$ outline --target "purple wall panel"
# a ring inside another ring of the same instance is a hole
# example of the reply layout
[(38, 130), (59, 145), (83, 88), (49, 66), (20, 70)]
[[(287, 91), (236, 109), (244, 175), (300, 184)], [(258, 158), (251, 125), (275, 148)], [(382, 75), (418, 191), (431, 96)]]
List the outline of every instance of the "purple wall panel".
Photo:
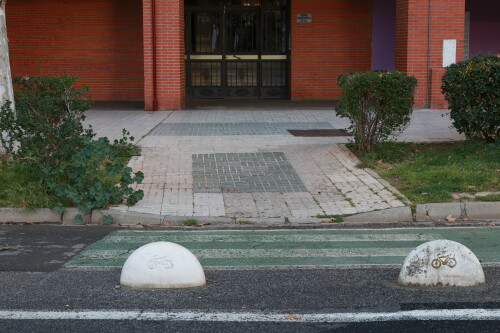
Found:
[(500, 0), (468, 0), (466, 3), (466, 11), (470, 11), (470, 55), (472, 56), (480, 53), (485, 54), (500, 54)]
[(373, 20), (372, 43), (372, 70), (382, 70), (395, 69), (395, 45), (396, 23), (396, 0), (373, 0)]

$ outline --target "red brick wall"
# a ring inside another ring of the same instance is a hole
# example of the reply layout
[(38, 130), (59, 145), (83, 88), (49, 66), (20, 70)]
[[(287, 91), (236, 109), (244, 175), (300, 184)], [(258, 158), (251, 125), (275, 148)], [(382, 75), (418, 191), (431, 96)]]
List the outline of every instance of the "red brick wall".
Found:
[[(156, 0), (156, 65), (157, 105), (159, 109), (180, 109), (184, 107), (185, 103), (185, 86), (184, 33), (184, 0)], [(153, 90), (153, 70), (152, 13), (152, 0), (143, 0), (144, 42), (145, 106), (147, 110), (152, 110), (154, 97)]]
[[(372, 11), (372, 0), (292, 0), (291, 5), (291, 94), (292, 100), (313, 99), (338, 99), (341, 93), (337, 85), (337, 76), (342, 73), (357, 71), (368, 71), (371, 67)], [(297, 23), (297, 14), (312, 14), (312, 23)]]
[(71, 74), (81, 74), (80, 83), (90, 86), (93, 100), (121, 100), (138, 101), (143, 100), (144, 92), (142, 30), (142, 0), (14, 0), (7, 2), (7, 22), (12, 70), (12, 74), (40, 74), (39, 62), (42, 61), (42, 72), (47, 74), (65, 71)]
[(442, 76), (444, 73), (444, 68), (442, 68), (442, 61), (443, 39), (457, 39), (457, 62), (463, 60), (464, 48), (465, 0), (456, 0), (452, 1), (442, 0), (436, 1), (434, 0), (432, 6), (432, 19), (431, 34), (432, 38), (431, 47), (431, 68), (432, 76), (430, 100), (430, 107), (436, 109), (447, 108), (447, 104), (441, 92)]
[[(419, 80), (415, 100), (415, 107), (422, 107), (427, 105), (433, 108), (446, 108), (447, 106), (441, 91), (441, 78), (444, 72), (442, 65), (442, 45), (444, 39), (457, 39), (457, 61), (463, 60), (464, 28), (465, 0), (450, 1), (446, 0), (432, 0), (430, 23), (428, 17), (430, 0), (397, 0), (396, 63), (396, 68), (413, 75)], [(428, 41), (429, 35), (429, 22), (430, 24), (430, 50)], [(428, 56), (430, 51), (430, 63), (428, 61)]]

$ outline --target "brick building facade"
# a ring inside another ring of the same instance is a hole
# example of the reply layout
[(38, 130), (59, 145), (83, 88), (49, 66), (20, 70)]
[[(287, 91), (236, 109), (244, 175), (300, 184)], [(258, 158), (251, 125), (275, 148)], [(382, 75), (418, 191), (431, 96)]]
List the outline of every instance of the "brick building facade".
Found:
[(289, 98), (293, 100), (335, 100), (341, 95), (336, 80), (338, 74), (354, 71), (397, 69), (416, 76), (419, 82), (416, 94), (415, 107), (446, 108), (440, 89), (443, 72), (443, 54), (456, 61), (478, 53), (500, 53), (500, 38), (492, 31), (500, 31), (500, 20), (497, 15), (500, 5), (496, 0), (191, 0), (18, 0), (7, 2), (7, 23), (10, 45), (12, 74), (59, 73), (63, 71), (81, 76), (80, 82), (90, 86), (92, 98), (98, 101), (144, 101), (145, 110), (184, 108), (186, 98)]

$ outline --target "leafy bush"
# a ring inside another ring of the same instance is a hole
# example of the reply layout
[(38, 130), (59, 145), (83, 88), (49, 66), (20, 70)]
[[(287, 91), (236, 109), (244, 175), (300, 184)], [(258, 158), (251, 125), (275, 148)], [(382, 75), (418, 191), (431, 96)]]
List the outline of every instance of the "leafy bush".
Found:
[(394, 132), (401, 131), (407, 126), (411, 118), (412, 108), (414, 101), (414, 90), (418, 84), (416, 78), (397, 71), (352, 73), (338, 76), (338, 86), (344, 90), (335, 113), (339, 116), (349, 118), (352, 124), (349, 129), (354, 137), (354, 148), (361, 152), (368, 152), (378, 143), (385, 140)]
[(0, 133), (5, 133), (0, 139), (2, 147), (12, 156), (14, 163), (23, 169), (36, 180), (40, 182), (61, 200), (54, 209), (70, 204), (75, 204), (84, 214), (95, 208), (105, 208), (110, 204), (120, 203), (125, 200), (128, 204), (133, 205), (143, 197), (143, 191), (134, 191), (130, 185), (141, 182), (144, 176), (140, 171), (133, 176), (131, 168), (125, 166), (129, 158), (138, 151), (132, 144), (133, 138), (124, 130), (122, 139), (111, 142), (106, 138), (95, 139), (95, 134), (91, 128), (85, 129), (82, 123), (85, 118), (84, 111), (90, 108), (91, 103), (85, 98), (88, 88), (75, 86), (77, 77), (64, 74), (60, 76), (18, 76), (14, 78), (16, 106), (15, 113), (10, 107), (10, 102), (5, 103), (0, 109)]
[(478, 55), (468, 60), (453, 64), (448, 67), (442, 79), (442, 90), (449, 105), (450, 115), (453, 121), (453, 125), (459, 133), (465, 134), (467, 138), (480, 138), (488, 142), (494, 142), (500, 139), (500, 57), (493, 55)]
[(15, 87), (16, 113), (12, 112), (8, 104), (3, 106), (0, 115), (0, 130), (8, 133), (8, 137), (2, 140), (2, 144), (6, 150), (12, 154), (14, 159), (21, 160), (32, 165), (36, 172), (39, 167), (48, 164), (55, 167), (64, 160), (68, 158), (68, 154), (78, 147), (82, 137), (93, 137), (91, 129), (84, 129), (82, 123), (85, 118), (84, 111), (90, 108), (91, 103), (84, 97), (88, 90), (86, 87), (75, 88), (76, 76), (63, 75), (59, 76), (47, 76), (16, 76), (13, 81)]
[(104, 208), (110, 204), (118, 204), (125, 200), (128, 205), (133, 205), (143, 198), (143, 191), (134, 191), (129, 185), (135, 183), (141, 183), (143, 179), (143, 173), (139, 172), (132, 176), (132, 169), (124, 166), (129, 157), (128, 153), (123, 154), (116, 142), (112, 145), (107, 138), (101, 138), (94, 140), (88, 137), (82, 137), (79, 148), (56, 168), (46, 167), (42, 169), (44, 179), (51, 190), (60, 198), (69, 198), (84, 214), (95, 208)]

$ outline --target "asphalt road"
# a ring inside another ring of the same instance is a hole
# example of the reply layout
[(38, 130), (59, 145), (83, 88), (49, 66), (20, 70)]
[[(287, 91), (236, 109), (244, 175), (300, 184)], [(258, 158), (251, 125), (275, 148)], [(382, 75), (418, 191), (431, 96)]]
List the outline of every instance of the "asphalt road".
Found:
[[(68, 268), (62, 266), (79, 251), (114, 230), (113, 228), (91, 227), (27, 226), (0, 226), (0, 247), (6, 248), (0, 254), (0, 332), (249, 332), (499, 332), (500, 322), (492, 320), (468, 320), (463, 316), (441, 316), (439, 311), (447, 310), (472, 313), (478, 309), (482, 311), (498, 311), (500, 307), (500, 267), (485, 267), (486, 286), (470, 288), (445, 288), (421, 289), (401, 288), (395, 283), (399, 272), (399, 268), (370, 266), (363, 268), (336, 267), (308, 268), (246, 268), (206, 269), (207, 283), (206, 287), (184, 290), (132, 290), (119, 287), (120, 268)], [(395, 320), (381, 320), (379, 315), (384, 314), (410, 314)], [(309, 322), (302, 321), (309, 316), (332, 316), (336, 318)], [(157, 314), (159, 318), (138, 320), (135, 316), (148, 313)], [(410, 315), (419, 310), (428, 320), (415, 320)], [(366, 319), (341, 321), (345, 317), (361, 315)], [(205, 315), (218, 315), (216, 320), (202, 319)], [(92, 311), (87, 318), (82, 311)], [(7, 319), (14, 314), (21, 319)], [(50, 311), (54, 317), (44, 316)]]

